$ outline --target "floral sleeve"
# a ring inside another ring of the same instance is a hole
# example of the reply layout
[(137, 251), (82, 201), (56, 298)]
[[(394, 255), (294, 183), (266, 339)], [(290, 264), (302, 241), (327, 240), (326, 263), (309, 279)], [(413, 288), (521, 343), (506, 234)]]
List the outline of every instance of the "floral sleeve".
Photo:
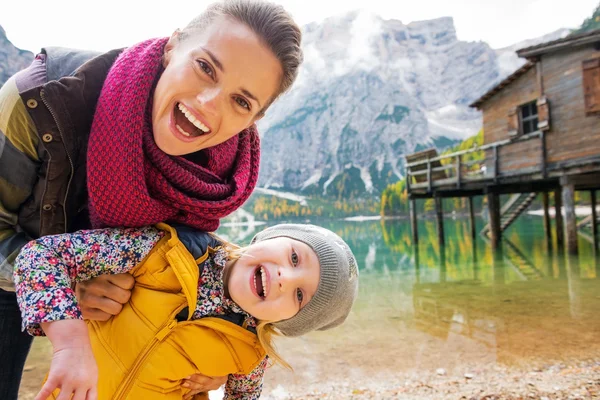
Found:
[(65, 319), (83, 319), (72, 287), (73, 282), (88, 280), (103, 274), (114, 274), (128, 272), (145, 257), (165, 233), (153, 227), (135, 229), (105, 229), (80, 231), (75, 233), (42, 237), (25, 245), (16, 259), (14, 272), (15, 288), (22, 316), (22, 327), (32, 335), (44, 335), (39, 323)]
[(262, 391), (264, 373), (267, 367), (268, 357), (265, 357), (250, 374), (246, 375), (240, 374), (233, 374), (229, 375), (225, 390), (225, 395), (224, 400), (255, 400), (259, 399)]

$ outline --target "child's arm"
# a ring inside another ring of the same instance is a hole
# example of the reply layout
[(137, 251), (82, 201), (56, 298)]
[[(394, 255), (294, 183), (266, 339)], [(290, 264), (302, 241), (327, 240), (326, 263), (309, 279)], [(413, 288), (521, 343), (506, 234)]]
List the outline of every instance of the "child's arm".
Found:
[(43, 237), (26, 245), (17, 257), (14, 274), (17, 297), (22, 314), (23, 328), (33, 335), (44, 335), (39, 323), (69, 319), (83, 319), (72, 288), (73, 282), (87, 280), (102, 274), (112, 274), (128, 272), (140, 263), (164, 234), (156, 228), (149, 227), (136, 229), (109, 229), (81, 231), (71, 234), (56, 235)]
[(225, 389), (225, 395), (224, 400), (255, 400), (259, 399), (262, 391), (264, 373), (267, 366), (267, 357), (265, 357), (250, 374), (246, 375), (236, 374), (230, 374)]

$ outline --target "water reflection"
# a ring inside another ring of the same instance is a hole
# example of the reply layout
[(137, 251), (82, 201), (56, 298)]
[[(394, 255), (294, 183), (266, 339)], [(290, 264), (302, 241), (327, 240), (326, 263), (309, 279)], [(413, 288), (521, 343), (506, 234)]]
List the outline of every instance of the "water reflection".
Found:
[(482, 238), (471, 239), (468, 220), (445, 220), (446, 244), (442, 249), (438, 244), (434, 221), (419, 221), (419, 247), (412, 247), (409, 220), (366, 222), (325, 222), (321, 223), (344, 237), (356, 253), (361, 271), (360, 295), (348, 323), (330, 333), (317, 332), (299, 341), (285, 340), (281, 348), (284, 356), (294, 367), (297, 373), (290, 375), (275, 369), (270, 382), (286, 385), (321, 379), (360, 382), (382, 379), (382, 374), (409, 374), (439, 368), (462, 370), (472, 365), (538, 366), (557, 361), (594, 358), (600, 356), (600, 284), (597, 261), (590, 243), (582, 238), (579, 243), (580, 257), (566, 259), (545, 241), (541, 217), (522, 217), (505, 234), (501, 252), (494, 253)]

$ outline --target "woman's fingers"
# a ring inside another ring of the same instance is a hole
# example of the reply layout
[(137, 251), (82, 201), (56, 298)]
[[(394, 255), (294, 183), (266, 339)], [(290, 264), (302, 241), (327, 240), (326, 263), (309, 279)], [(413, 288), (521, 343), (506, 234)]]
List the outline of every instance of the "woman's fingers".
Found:
[(200, 374), (195, 374), (186, 378), (183, 382), (183, 386), (192, 390), (199, 392), (204, 391), (217, 390), (221, 386), (227, 382), (227, 376), (215, 377), (211, 377)]

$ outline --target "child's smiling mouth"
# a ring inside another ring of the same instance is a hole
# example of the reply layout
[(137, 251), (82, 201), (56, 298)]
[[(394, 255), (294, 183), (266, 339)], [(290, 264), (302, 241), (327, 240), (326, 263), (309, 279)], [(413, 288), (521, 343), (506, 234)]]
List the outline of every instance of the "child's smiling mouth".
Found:
[(252, 278), (251, 281), (255, 294), (262, 299), (265, 300), (268, 294), (269, 284), (269, 273), (267, 269), (260, 265), (255, 269), (253, 276), (253, 280)]

